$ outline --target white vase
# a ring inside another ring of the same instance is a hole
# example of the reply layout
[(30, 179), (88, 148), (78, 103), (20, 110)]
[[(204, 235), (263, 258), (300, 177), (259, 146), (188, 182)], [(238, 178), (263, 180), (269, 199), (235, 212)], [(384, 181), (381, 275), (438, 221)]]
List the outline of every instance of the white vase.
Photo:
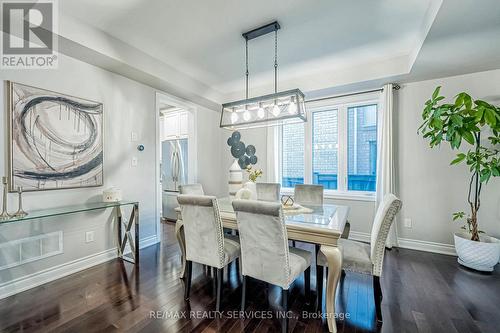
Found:
[(250, 198), (250, 200), (257, 200), (257, 196), (256, 183), (252, 182), (253, 181), (249, 181), (244, 184), (244, 188), (248, 189), (252, 194)]
[(228, 186), (229, 194), (230, 196), (234, 196), (238, 190), (242, 188), (243, 180), (243, 171), (239, 165), (237, 159), (235, 159), (231, 166), (229, 170), (229, 177)]
[(458, 256), (458, 262), (462, 265), (480, 271), (493, 271), (494, 267), (500, 260), (500, 240), (486, 235), (480, 237), (480, 242), (470, 240), (471, 235), (466, 233), (454, 233), (455, 248)]

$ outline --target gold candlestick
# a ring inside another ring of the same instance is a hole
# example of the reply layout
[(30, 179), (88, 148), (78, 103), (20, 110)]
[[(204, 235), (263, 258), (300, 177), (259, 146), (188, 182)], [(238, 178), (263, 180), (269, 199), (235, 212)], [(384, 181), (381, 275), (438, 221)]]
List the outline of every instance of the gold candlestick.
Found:
[(5, 220), (10, 218), (11, 217), (9, 213), (8, 215), (7, 208), (7, 200), (8, 192), (7, 181), (7, 177), (2, 177), (3, 191), (3, 198), (2, 211), (0, 214), (0, 220)]
[(29, 214), (23, 210), (22, 205), (22, 187), (18, 187), (18, 210), (13, 216), (18, 218), (27, 216)]

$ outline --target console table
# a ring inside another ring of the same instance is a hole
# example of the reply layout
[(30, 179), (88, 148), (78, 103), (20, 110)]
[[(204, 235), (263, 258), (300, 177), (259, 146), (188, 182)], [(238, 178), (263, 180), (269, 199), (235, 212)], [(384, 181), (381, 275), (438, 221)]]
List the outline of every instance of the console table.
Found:
[[(139, 264), (139, 203), (130, 201), (122, 201), (120, 202), (100, 202), (52, 208), (43, 210), (30, 211), (28, 215), (21, 217), (10, 217), (6, 219), (0, 219), (0, 226), (6, 224), (53, 217), (110, 208), (115, 208), (117, 223), (117, 245), (118, 257), (123, 260), (135, 264)], [(128, 221), (124, 223), (122, 216), (122, 207), (132, 206), (131, 214)], [(124, 255), (125, 248), (128, 243), (131, 250), (132, 258)], [(134, 226), (134, 236), (132, 236), (132, 226)]]

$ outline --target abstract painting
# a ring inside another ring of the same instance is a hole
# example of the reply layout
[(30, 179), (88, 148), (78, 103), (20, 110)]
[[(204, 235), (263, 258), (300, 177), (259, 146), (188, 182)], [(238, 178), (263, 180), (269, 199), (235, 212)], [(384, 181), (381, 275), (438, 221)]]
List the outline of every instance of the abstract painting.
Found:
[(10, 190), (15, 191), (20, 187), (25, 191), (34, 191), (101, 186), (103, 182), (103, 104), (8, 81), (9, 98), (9, 121), (10, 125), (9, 142), (10, 146), (9, 153)]

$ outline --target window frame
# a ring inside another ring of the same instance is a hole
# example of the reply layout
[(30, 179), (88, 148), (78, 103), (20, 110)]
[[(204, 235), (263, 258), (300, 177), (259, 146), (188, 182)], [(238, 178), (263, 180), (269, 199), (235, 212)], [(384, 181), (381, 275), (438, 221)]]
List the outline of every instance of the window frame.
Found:
[[(379, 118), (379, 113), (381, 110), (381, 95), (378, 91), (374, 93), (360, 94), (359, 95), (327, 99), (315, 102), (308, 103), (306, 110), (308, 121), (304, 123), (304, 184), (312, 184), (313, 176), (313, 151), (312, 147), (313, 139), (313, 113), (337, 109), (338, 129), (338, 143), (337, 158), (338, 156), (337, 190), (325, 189), (324, 194), (325, 198), (367, 201), (374, 201), (376, 197), (376, 192), (348, 190), (348, 109), (351, 107), (359, 107), (377, 104), (377, 121)], [(276, 181), (281, 184), (282, 182), (282, 126), (276, 126), (277, 136), (276, 134), (277, 142), (275, 146), (278, 152), (276, 161), (277, 167)], [(283, 194), (293, 194), (294, 188), (282, 188)], [(379, 136), (378, 133), (379, 128), (377, 125), (377, 140)]]

